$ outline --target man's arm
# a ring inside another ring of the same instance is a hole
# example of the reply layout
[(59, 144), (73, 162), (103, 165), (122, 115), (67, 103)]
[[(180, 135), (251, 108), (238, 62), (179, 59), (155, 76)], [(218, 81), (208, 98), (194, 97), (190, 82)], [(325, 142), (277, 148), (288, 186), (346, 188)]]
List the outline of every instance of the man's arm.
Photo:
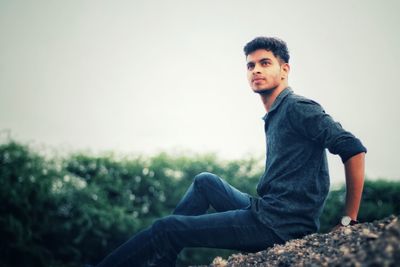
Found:
[(346, 192), (345, 215), (346, 215), (352, 218), (352, 220), (357, 220), (357, 217), (360, 205), (362, 194), (364, 182), (365, 157), (365, 153), (363, 152), (353, 156), (347, 160), (344, 164), (345, 168), (346, 184)]

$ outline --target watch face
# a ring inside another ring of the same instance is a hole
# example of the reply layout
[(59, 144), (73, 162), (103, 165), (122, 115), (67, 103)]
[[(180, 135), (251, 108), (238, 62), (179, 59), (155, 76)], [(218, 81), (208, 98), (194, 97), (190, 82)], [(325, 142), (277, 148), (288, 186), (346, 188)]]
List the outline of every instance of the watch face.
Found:
[(350, 224), (351, 220), (352, 219), (348, 216), (344, 216), (343, 218), (342, 216), (341, 223), (343, 226), (348, 226)]

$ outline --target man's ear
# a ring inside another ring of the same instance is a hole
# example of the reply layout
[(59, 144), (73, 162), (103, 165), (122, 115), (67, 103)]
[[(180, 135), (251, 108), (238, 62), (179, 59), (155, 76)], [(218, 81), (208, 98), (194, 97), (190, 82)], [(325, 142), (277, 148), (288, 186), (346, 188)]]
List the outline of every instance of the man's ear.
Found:
[(283, 79), (287, 79), (288, 77), (288, 75), (290, 71), (290, 65), (287, 63), (283, 63), (281, 66), (282, 72), (283, 72), (281, 77), (282, 81)]

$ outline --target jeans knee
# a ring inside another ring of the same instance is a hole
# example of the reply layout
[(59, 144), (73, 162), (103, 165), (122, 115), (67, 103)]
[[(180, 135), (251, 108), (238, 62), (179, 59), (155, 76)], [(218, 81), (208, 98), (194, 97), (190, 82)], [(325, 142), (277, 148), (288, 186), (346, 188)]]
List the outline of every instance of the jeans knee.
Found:
[(194, 185), (198, 186), (201, 185), (208, 184), (212, 184), (218, 181), (219, 177), (214, 174), (207, 172), (202, 172), (194, 177)]
[(162, 235), (166, 230), (167, 229), (166, 218), (160, 218), (162, 219), (157, 219), (152, 225), (152, 235), (155, 236)]
[(170, 215), (156, 220), (152, 225), (152, 229), (153, 235), (163, 235), (168, 233), (170, 229), (173, 229), (174, 227), (175, 222), (177, 221), (174, 216), (175, 215)]

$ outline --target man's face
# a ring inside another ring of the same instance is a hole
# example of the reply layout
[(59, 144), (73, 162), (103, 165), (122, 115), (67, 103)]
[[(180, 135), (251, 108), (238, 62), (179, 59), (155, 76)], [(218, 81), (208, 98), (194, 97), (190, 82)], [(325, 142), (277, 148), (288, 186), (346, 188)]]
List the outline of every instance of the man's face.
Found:
[(281, 85), (285, 85), (286, 88), (288, 70), (289, 72), (289, 65), (284, 62), (281, 65), (277, 57), (275, 57), (273, 53), (264, 49), (260, 49), (250, 53), (247, 57), (247, 75), (250, 86), (255, 93), (266, 94), (271, 93), (275, 89)]

